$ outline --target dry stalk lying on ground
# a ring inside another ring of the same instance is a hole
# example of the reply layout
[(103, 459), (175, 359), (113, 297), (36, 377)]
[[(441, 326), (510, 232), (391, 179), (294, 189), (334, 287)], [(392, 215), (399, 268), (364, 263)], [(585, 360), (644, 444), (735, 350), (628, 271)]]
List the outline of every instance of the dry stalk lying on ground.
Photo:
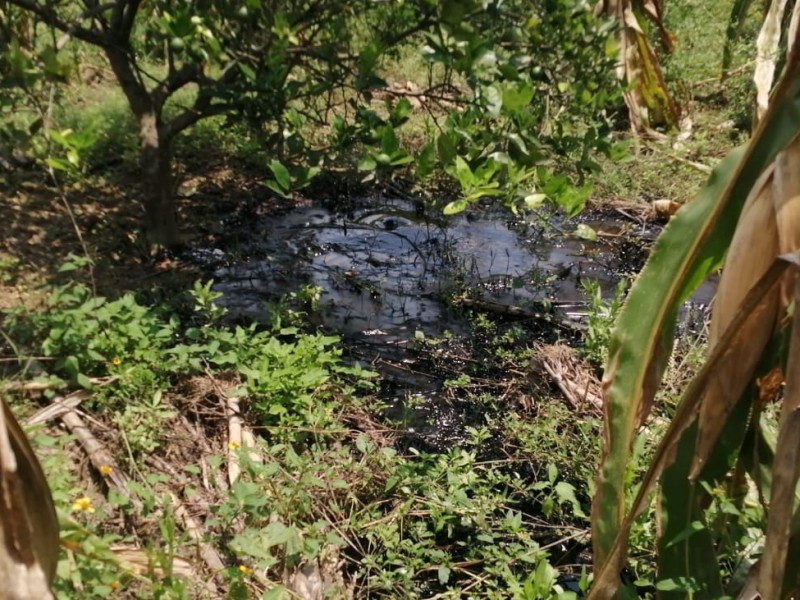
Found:
[(546, 372), (557, 385), (572, 408), (580, 412), (587, 412), (597, 416), (602, 416), (602, 390), (601, 385), (588, 363), (579, 357), (575, 350), (563, 344), (539, 345), (536, 354), (530, 365), (533, 370)]

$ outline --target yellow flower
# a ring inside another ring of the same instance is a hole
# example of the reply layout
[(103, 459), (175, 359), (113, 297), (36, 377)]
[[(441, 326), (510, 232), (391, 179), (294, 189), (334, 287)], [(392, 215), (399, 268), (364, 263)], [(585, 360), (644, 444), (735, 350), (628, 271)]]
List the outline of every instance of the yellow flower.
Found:
[(228, 445), (228, 448), (233, 451), (237, 450), (240, 446), (240, 443), (235, 441), (231, 441)]
[(109, 587), (113, 590), (117, 590), (120, 586), (120, 582), (117, 580), (115, 580), (109, 583)]
[(243, 575), (250, 575), (253, 573), (253, 569), (245, 565), (240, 565), (239, 564), (238, 569)]
[(118, 366), (122, 364), (122, 360), (118, 357), (114, 357), (111, 361), (114, 366)]
[(107, 476), (111, 474), (113, 472), (113, 468), (111, 466), (107, 465), (103, 465), (99, 468), (100, 472), (103, 476)]
[(92, 500), (88, 496), (84, 496), (77, 499), (72, 505), (72, 511), (75, 512), (81, 511), (90, 513), (94, 513), (95, 509), (92, 504)]

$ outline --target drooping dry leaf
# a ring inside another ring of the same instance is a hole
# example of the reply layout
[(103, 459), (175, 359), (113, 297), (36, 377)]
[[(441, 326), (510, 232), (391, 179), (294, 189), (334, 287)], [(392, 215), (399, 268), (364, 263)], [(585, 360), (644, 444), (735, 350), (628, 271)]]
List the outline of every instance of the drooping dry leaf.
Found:
[(769, 101), (769, 97), (773, 82), (781, 35), (781, 23), (786, 6), (787, 0), (773, 0), (769, 5), (768, 11), (757, 39), (757, 52), (754, 79), (757, 94), (756, 103), (756, 116), (759, 121), (766, 112)]
[[(749, 290), (768, 269), (778, 254), (777, 231), (773, 199), (773, 185), (774, 169), (769, 169), (758, 181), (746, 202), (727, 256), (726, 265), (719, 282), (709, 333), (709, 352), (713, 352)], [(730, 360), (721, 365), (710, 381), (700, 408), (698, 442), (691, 476), (696, 477), (702, 469), (724, 425), (728, 415), (753, 377), (755, 368), (762, 351), (771, 337), (777, 318), (778, 303), (776, 297), (766, 301), (762, 307), (759, 319), (750, 321), (745, 337), (747, 343), (733, 349)]]
[[(796, 310), (794, 314), (787, 367), (787, 380), (773, 467), (773, 478), (770, 500), (765, 547), (761, 562), (758, 584), (758, 590), (763, 600), (780, 600), (795, 504), (795, 495), (800, 472), (800, 314)], [(800, 284), (795, 289), (795, 307), (800, 301)], [(800, 259), (796, 259), (799, 268)]]
[[(773, 180), (773, 199), (777, 230), (778, 253), (783, 254), (795, 252), (800, 248), (800, 138), (798, 138), (783, 152), (778, 156), (775, 162), (775, 174)], [(794, 279), (797, 273), (792, 269), (783, 283), (781, 297), (781, 307), (786, 308), (791, 302), (794, 291)]]
[(10, 600), (48, 599), (52, 597), (49, 587), (54, 577), (59, 551), (59, 527), (49, 487), (36, 457), (24, 433), (6, 404), (2, 402), (3, 406), (0, 412), (0, 580), (2, 587), (1, 596)]
[(743, 333), (749, 330), (748, 321), (758, 318), (758, 314), (765, 300), (773, 297), (790, 262), (800, 261), (797, 256), (777, 258), (764, 275), (746, 295), (705, 365), (695, 377), (681, 399), (669, 427), (657, 449), (627, 515), (621, 522), (618, 533), (606, 559), (595, 572), (595, 579), (589, 594), (589, 600), (604, 600), (614, 597), (619, 587), (619, 574), (627, 547), (629, 533), (633, 522), (647, 505), (647, 500), (654, 489), (662, 472), (672, 459), (676, 445), (682, 433), (692, 425), (708, 382), (720, 365), (729, 361), (730, 349), (743, 344), (746, 340)]

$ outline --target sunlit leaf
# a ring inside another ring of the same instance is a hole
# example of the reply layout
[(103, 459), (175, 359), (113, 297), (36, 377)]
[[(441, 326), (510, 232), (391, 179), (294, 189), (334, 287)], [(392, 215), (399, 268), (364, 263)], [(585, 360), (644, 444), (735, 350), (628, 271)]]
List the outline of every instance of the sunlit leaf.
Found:
[(590, 241), (597, 241), (598, 237), (597, 232), (591, 227), (585, 224), (581, 223), (576, 227), (575, 234), (578, 237)]

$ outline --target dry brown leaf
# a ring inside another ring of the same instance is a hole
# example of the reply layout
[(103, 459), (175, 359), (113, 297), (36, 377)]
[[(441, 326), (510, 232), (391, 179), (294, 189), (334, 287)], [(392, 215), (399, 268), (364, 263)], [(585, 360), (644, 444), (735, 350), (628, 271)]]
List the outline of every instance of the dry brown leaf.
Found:
[[(787, 377), (784, 401), (780, 421), (780, 427), (773, 464), (773, 478), (768, 515), (765, 548), (761, 560), (758, 590), (764, 600), (780, 600), (785, 571), (787, 552), (789, 547), (797, 484), (800, 477), (800, 313), (795, 311), (793, 322), (787, 366)], [(797, 284), (794, 295), (795, 307), (800, 303), (800, 284)]]
[(353, 599), (353, 590), (345, 584), (342, 573), (343, 564), (338, 547), (329, 545), (324, 548), (317, 559), (311, 560), (303, 563), (296, 568), (286, 569), (283, 575), (283, 581), (292, 593), (298, 598), (304, 600), (322, 600), (329, 598)]
[(683, 205), (680, 203), (666, 199), (660, 199), (652, 202), (653, 209), (657, 217), (664, 219), (668, 218), (675, 214)]
[[(785, 254), (797, 251), (800, 247), (800, 138), (798, 138), (783, 152), (779, 154), (775, 162), (774, 190), (773, 198), (778, 238), (778, 254)], [(782, 286), (781, 303), (781, 308), (789, 307), (794, 291), (794, 280), (796, 276), (795, 270), (790, 270)]]
[[(142, 549), (132, 546), (117, 545), (110, 548), (119, 562), (121, 567), (133, 573), (141, 575), (145, 575), (152, 572), (156, 576), (162, 578), (167, 575), (159, 565), (153, 563), (149, 555)], [(198, 579), (198, 575), (189, 562), (179, 557), (172, 557), (170, 573), (175, 576), (195, 581)]]
[(575, 350), (563, 344), (540, 345), (532, 362), (532, 366), (544, 369), (557, 385), (571, 406), (577, 411), (587, 411), (599, 416), (602, 415), (603, 404), (601, 384), (593, 374), (590, 366), (578, 356)]
[[(709, 353), (713, 352), (722, 335), (739, 309), (742, 301), (754, 284), (766, 273), (778, 254), (777, 229), (773, 200), (773, 183), (774, 169), (770, 168), (762, 175), (745, 203), (728, 255), (718, 288), (711, 322), (709, 338)], [(692, 470), (692, 478), (699, 475), (724, 425), (728, 415), (753, 377), (756, 365), (773, 332), (777, 317), (778, 300), (776, 296), (759, 305), (759, 316), (748, 321), (742, 337), (747, 343), (730, 349), (725, 361), (711, 377), (700, 407), (697, 450)]]
[(783, 371), (780, 366), (774, 366), (768, 373), (756, 380), (759, 398), (759, 402), (763, 405), (776, 399), (783, 386), (784, 378)]
[(39, 463), (24, 433), (3, 400), (0, 412), (0, 581), (2, 586), (1, 597), (11, 600), (48, 599), (53, 597), (49, 588), (54, 576), (58, 558), (59, 528), (54, 506), (48, 485)]
[(239, 449), (242, 445), (242, 421), (240, 409), (239, 398), (235, 396), (229, 396), (225, 399), (228, 422), (228, 482), (231, 486), (236, 482), (241, 472), (241, 468), (239, 462)]
[(756, 104), (756, 119), (761, 120), (766, 112), (769, 101), (769, 95), (772, 88), (781, 35), (781, 23), (786, 6), (787, 0), (774, 0), (768, 4), (770, 5), (757, 39), (757, 47), (756, 66), (754, 74), (754, 81), (757, 93)]

